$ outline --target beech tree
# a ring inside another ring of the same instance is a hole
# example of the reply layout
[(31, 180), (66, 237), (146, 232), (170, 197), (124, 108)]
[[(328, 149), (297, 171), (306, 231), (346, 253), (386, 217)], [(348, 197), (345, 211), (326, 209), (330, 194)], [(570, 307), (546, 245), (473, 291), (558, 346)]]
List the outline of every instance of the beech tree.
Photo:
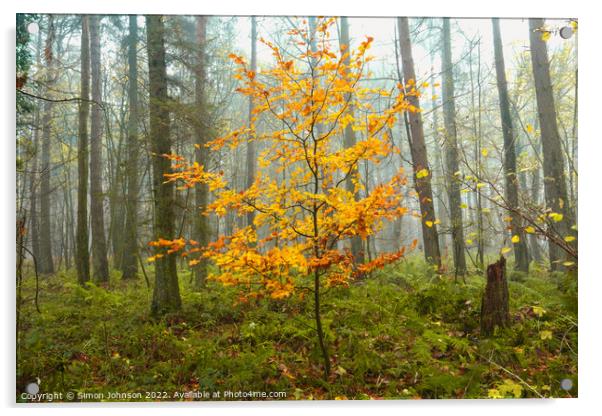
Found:
[[(159, 239), (150, 244), (164, 249), (150, 259), (157, 262), (180, 251), (194, 266), (201, 261), (199, 256), (210, 258), (219, 269), (209, 277), (226, 285), (240, 286), (242, 301), (264, 294), (274, 299), (311, 295), (313, 299), (314, 315), (319, 348), (322, 354), (325, 378), (330, 374), (330, 356), (321, 319), (321, 288), (348, 284), (351, 279), (402, 257), (407, 248), (377, 256), (372, 261), (354, 266), (356, 262), (349, 250), (339, 249), (337, 244), (358, 236), (363, 240), (382, 229), (384, 219), (394, 219), (407, 213), (407, 208), (401, 206), (403, 188), (407, 181), (401, 170), (390, 179), (374, 187), (362, 199), (355, 196), (362, 187), (356, 165), (364, 160), (376, 163), (396, 149), (390, 142), (386, 131), (403, 111), (415, 111), (400, 89), (392, 100), (391, 105), (381, 113), (370, 114), (367, 121), (356, 119), (348, 112), (349, 105), (365, 110), (374, 96), (391, 96), (389, 91), (363, 88), (357, 83), (365, 77), (364, 70), (372, 38), (365, 39), (357, 49), (343, 53), (329, 47), (329, 32), (335, 18), (317, 20), (315, 49), (308, 43), (303, 30), (292, 30), (298, 43), (305, 45), (301, 63), (284, 59), (279, 48), (267, 40), (261, 40), (272, 50), (276, 66), (257, 75), (240, 55), (230, 55), (238, 65), (238, 77), (244, 83), (239, 92), (253, 99), (255, 107), (251, 124), (231, 131), (207, 144), (213, 150), (239, 146), (248, 133), (266, 146), (259, 159), (259, 167), (289, 172), (284, 182), (259, 172), (252, 186), (240, 193), (232, 189), (220, 172), (210, 172), (197, 163), (189, 163), (180, 155), (164, 155), (173, 162), (174, 172), (164, 175), (171, 182), (179, 181), (184, 189), (205, 182), (216, 194), (216, 199), (208, 205), (208, 211), (223, 217), (230, 209), (240, 214), (255, 212), (254, 224), (238, 228), (230, 235), (222, 235), (205, 249), (195, 241)], [(366, 135), (352, 146), (340, 148), (335, 143), (349, 125)], [(280, 121), (285, 128), (258, 133), (253, 122), (259, 115)], [(345, 183), (350, 176), (354, 187), (353, 191), (347, 191)], [(266, 237), (258, 237), (257, 229), (267, 227)]]

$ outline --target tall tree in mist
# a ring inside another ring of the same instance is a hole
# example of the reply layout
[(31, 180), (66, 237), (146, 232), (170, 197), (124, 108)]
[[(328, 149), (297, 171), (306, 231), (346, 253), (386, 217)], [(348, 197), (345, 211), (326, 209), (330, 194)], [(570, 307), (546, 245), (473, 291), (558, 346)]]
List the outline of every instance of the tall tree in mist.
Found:
[[(207, 67), (206, 59), (207, 25), (207, 16), (196, 16), (196, 43), (197, 51), (195, 71), (195, 141), (196, 145), (195, 160), (200, 166), (207, 166), (208, 158), (206, 145), (209, 127), (208, 122), (209, 117), (207, 109), (206, 97)], [(210, 239), (210, 230), (208, 218), (204, 213), (208, 202), (208, 187), (205, 183), (196, 185), (195, 192), (195, 201), (197, 209), (195, 214), (193, 238), (203, 247), (207, 245)], [(204, 287), (206, 281), (208, 260), (203, 257), (194, 269), (196, 288)], [(250, 100), (249, 116), (251, 117), (252, 105)], [(254, 147), (254, 143), (249, 142), (248, 147)], [(251, 225), (253, 220), (251, 216), (249, 220)]]
[[(348, 68), (350, 64), (350, 48), (349, 25), (347, 17), (341, 17), (340, 38), (340, 45), (341, 53), (345, 56), (342, 63)], [(351, 250), (355, 263), (358, 264), (364, 263), (364, 256), (363, 243), (361, 237), (357, 236), (351, 238)], [(345, 148), (350, 148), (356, 145), (356, 136), (351, 124), (349, 124), (345, 127), (344, 134), (344, 144)], [(356, 175), (350, 175), (346, 178), (345, 185), (346, 191), (353, 193), (355, 186), (353, 182), (353, 177)], [(355, 117), (353, 103), (350, 103), (347, 112), (351, 117)], [(360, 199), (359, 192), (355, 192), (354, 196), (356, 201)], [(346, 97), (346, 101), (351, 101), (351, 92)], [(353, 168), (357, 171), (357, 165)]]
[[(149, 85), (150, 140), (153, 164), (152, 182), (155, 212), (154, 221), (154, 234), (155, 240), (163, 239), (170, 240), (174, 238), (174, 183), (164, 183), (165, 179), (164, 174), (171, 172), (169, 160), (160, 155), (171, 153), (170, 126), (170, 118), (168, 104), (167, 77), (166, 73), (164, 16), (158, 15), (146, 15)], [(171, 311), (179, 309), (181, 305), (175, 255), (169, 254), (158, 258), (155, 262), (155, 283), (151, 308), (151, 313), (155, 316), (159, 316)]]
[(107, 257), (107, 246), (105, 237), (103, 204), (104, 198), (102, 183), (103, 162), (102, 154), (103, 119), (101, 106), (102, 100), (101, 59), (100, 44), (100, 15), (90, 15), (90, 50), (91, 72), (91, 90), (92, 98), (90, 144), (90, 205), (91, 223), (93, 276), (96, 282), (109, 282), (109, 269)]
[[(415, 188), (418, 195), (421, 213), (421, 221), (425, 258), (430, 262), (440, 267), (441, 260), (433, 198), (431, 183), (432, 173), (429, 165), (421, 112), (409, 112), (410, 139), (409, 141), (413, 167)], [(401, 17), (397, 19), (399, 38), (399, 43), (402, 60), (403, 81), (406, 86), (407, 92), (406, 96), (409, 102), (416, 108), (420, 108), (418, 95), (411, 93), (416, 85), (416, 79), (408, 21), (408, 17)]]
[(137, 277), (138, 243), (137, 225), (138, 221), (138, 168), (138, 155), (139, 151), (138, 134), (138, 86), (137, 53), (138, 29), (136, 15), (129, 15), (128, 61), (128, 105), (129, 113), (127, 131), (127, 153), (126, 174), (127, 178), (126, 213), (124, 236), (124, 243), (121, 267), (123, 279), (131, 279)]
[[(553, 227), (555, 233), (563, 237), (567, 236), (574, 221), (573, 216), (570, 211), (565, 176), (565, 163), (562, 152), (562, 144), (558, 129), (557, 118), (550, 72), (550, 65), (546, 45), (543, 38), (544, 18), (529, 19), (529, 34), (532, 66), (535, 86), (538, 115), (541, 132), (541, 138), (543, 161), (544, 191), (546, 208), (550, 209), (555, 213), (561, 215), (554, 217), (560, 220), (551, 222), (548, 226)], [(551, 269), (556, 270), (562, 267), (560, 263), (565, 259), (562, 249), (552, 242), (549, 242), (549, 253)]]
[(442, 94), (445, 136), (445, 150), (446, 172), (453, 250), (453, 256), (456, 276), (466, 274), (465, 247), (461, 201), (458, 151), (454, 89), (454, 83), (451, 44), (450, 22), (448, 18), (443, 18), (442, 47)]
[[(39, 236), (40, 258), (38, 259), (39, 271), (46, 274), (54, 273), (54, 267), (52, 251), (51, 212), (50, 161), (51, 137), (53, 110), (53, 101), (45, 101), (43, 106), (42, 127), (42, 147), (41, 162), (40, 185), (40, 221)], [(46, 88), (50, 91), (54, 86), (56, 79), (56, 73), (54, 54), (55, 28), (54, 15), (48, 15), (48, 28), (44, 54), (47, 73), (46, 80)]]
[[(496, 76), (503, 136), (504, 143), (503, 152), (503, 163), (505, 179), (505, 194), (506, 204), (511, 207), (515, 208), (519, 208), (519, 183), (516, 168), (516, 145), (510, 108), (501, 35), (499, 19), (492, 18)], [(518, 213), (514, 211), (510, 211), (511, 223), (510, 223), (513, 242), (515, 261), (515, 268), (524, 272), (528, 272), (529, 266), (529, 259), (522, 219)]]
[(90, 95), (90, 53), (89, 49), (90, 45), (89, 34), (89, 16), (83, 15), (81, 19), (82, 32), (81, 37), (81, 75), (80, 92), (81, 100), (79, 104), (78, 151), (78, 177), (77, 200), (76, 251), (75, 260), (78, 280), (81, 285), (90, 280), (89, 238), (88, 229), (88, 170), (89, 166), (88, 137), (88, 121), (90, 105), (89, 101)]
[[(246, 159), (247, 173), (246, 184), (247, 190), (255, 182), (257, 157), (255, 138), (251, 136), (248, 140), (247, 145), (247, 152)], [(255, 73), (257, 72), (257, 27), (256, 16), (251, 16), (251, 53), (250, 70)], [(254, 123), (252, 120), (254, 116), (253, 112), (254, 108), (253, 100), (249, 98), (248, 112), (249, 124)], [(252, 226), (255, 214), (254, 212), (249, 212), (247, 215), (247, 225)]]

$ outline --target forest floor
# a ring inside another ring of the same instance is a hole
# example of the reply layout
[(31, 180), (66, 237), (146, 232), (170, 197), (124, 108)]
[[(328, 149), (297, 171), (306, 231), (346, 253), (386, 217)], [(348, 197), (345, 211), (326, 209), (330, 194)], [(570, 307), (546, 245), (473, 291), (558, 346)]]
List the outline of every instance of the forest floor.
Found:
[[(409, 259), (383, 269), (362, 282), (326, 290), (323, 300), (323, 319), (333, 370), (329, 380), (324, 382), (310, 299), (256, 300), (240, 304), (237, 289), (210, 282), (202, 292), (194, 292), (189, 285), (190, 271), (179, 272), (183, 305), (181, 312), (155, 321), (148, 315), (152, 292), (143, 281), (121, 282), (118, 272), (113, 272), (110, 290), (90, 285), (86, 290), (77, 284), (74, 270), (39, 279), (39, 314), (34, 306), (35, 278), (28, 274), (23, 286), (24, 304), (21, 311), (21, 331), (17, 371), (17, 401), (26, 384), (38, 380), (41, 392), (98, 393), (95, 400), (110, 400), (109, 392), (140, 393), (142, 397), (128, 396), (122, 400), (188, 400), (173, 394), (191, 391), (222, 392), (211, 400), (224, 400), (224, 391), (286, 392), (286, 399), (365, 399), (577, 397), (577, 299), (576, 276), (552, 275), (542, 269), (536, 269), (528, 276), (515, 274), (509, 283), (511, 327), (497, 331), (494, 337), (484, 338), (479, 335), (479, 314), (484, 278), (479, 275), (468, 275), (466, 282), (454, 283), (452, 277), (434, 275), (422, 261)], [(562, 380), (572, 380), (571, 390), (561, 388)]]

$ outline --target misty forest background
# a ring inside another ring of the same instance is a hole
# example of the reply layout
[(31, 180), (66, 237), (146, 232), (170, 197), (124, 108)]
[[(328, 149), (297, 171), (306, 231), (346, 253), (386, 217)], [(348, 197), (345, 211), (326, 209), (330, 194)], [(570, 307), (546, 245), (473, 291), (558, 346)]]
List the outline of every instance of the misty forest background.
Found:
[[(172, 391), (204, 390), (285, 391), (288, 399), (575, 397), (577, 393), (577, 24), (576, 20), (512, 19), (158, 16), (17, 14), (16, 248), (17, 252), (17, 390), (38, 379), (42, 392)], [(277, 201), (258, 207), (260, 199), (276, 198), (276, 191), (256, 187), (267, 177), (282, 188), (279, 198), (297, 198), (307, 217)], [(317, 223), (339, 222), (359, 211), (349, 231), (325, 234), (331, 249), (323, 249)], [(291, 186), (302, 174), (316, 177), (312, 205), (299, 196), (307, 185)], [(279, 89), (278, 109), (260, 105), (263, 88)], [(351, 72), (362, 76), (355, 84), (343, 83), (339, 93), (324, 87), (331, 78), (345, 81)], [(296, 169), (303, 164), (283, 136), (303, 144), (309, 169)], [(323, 93), (299, 104), (294, 82)], [(330, 180), (313, 163), (338, 180), (339, 187), (319, 197), (318, 187)], [(318, 161), (319, 135), (328, 139), (332, 158)], [(298, 141), (291, 126), (309, 120), (308, 138)], [(270, 272), (249, 268), (254, 259), (270, 265)], [(320, 111), (340, 112), (341, 117), (321, 118)], [(314, 216), (314, 235), (302, 227)], [(320, 214), (317, 201), (332, 205)], [(190, 258), (209, 246), (208, 255)], [(339, 195), (339, 206), (328, 195)]]

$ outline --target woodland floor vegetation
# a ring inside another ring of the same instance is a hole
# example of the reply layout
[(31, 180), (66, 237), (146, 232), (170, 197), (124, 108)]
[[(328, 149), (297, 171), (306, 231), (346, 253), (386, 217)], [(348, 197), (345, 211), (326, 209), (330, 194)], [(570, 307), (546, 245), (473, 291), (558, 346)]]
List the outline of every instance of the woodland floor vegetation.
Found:
[[(196, 292), (190, 286), (190, 272), (181, 271), (183, 309), (158, 320), (148, 316), (148, 305), (153, 293), (142, 280), (122, 281), (116, 272), (111, 273), (110, 290), (90, 284), (82, 289), (73, 270), (39, 280), (39, 314), (34, 306), (35, 278), (30, 275), (23, 284), (22, 334), (18, 378), (25, 381), (39, 376), (44, 389), (79, 392), (228, 390), (285, 391), (288, 399), (473, 398), (568, 397), (577, 396), (577, 330), (576, 289), (570, 276), (534, 268), (529, 275), (515, 273), (509, 282), (511, 325), (488, 338), (479, 335), (479, 311), (484, 282), (482, 275), (470, 274), (465, 283), (454, 283), (452, 277), (436, 275), (422, 260), (408, 259), (372, 273), (371, 277), (346, 287), (335, 287), (323, 293), (323, 325), (330, 346), (333, 371), (326, 383), (321, 377), (320, 358), (309, 301), (284, 301), (266, 298), (239, 303), (238, 290), (211, 281), (204, 291)], [(571, 379), (575, 384), (569, 392), (560, 388), (562, 379)], [(69, 323), (74, 321), (85, 322), (85, 332)]]

